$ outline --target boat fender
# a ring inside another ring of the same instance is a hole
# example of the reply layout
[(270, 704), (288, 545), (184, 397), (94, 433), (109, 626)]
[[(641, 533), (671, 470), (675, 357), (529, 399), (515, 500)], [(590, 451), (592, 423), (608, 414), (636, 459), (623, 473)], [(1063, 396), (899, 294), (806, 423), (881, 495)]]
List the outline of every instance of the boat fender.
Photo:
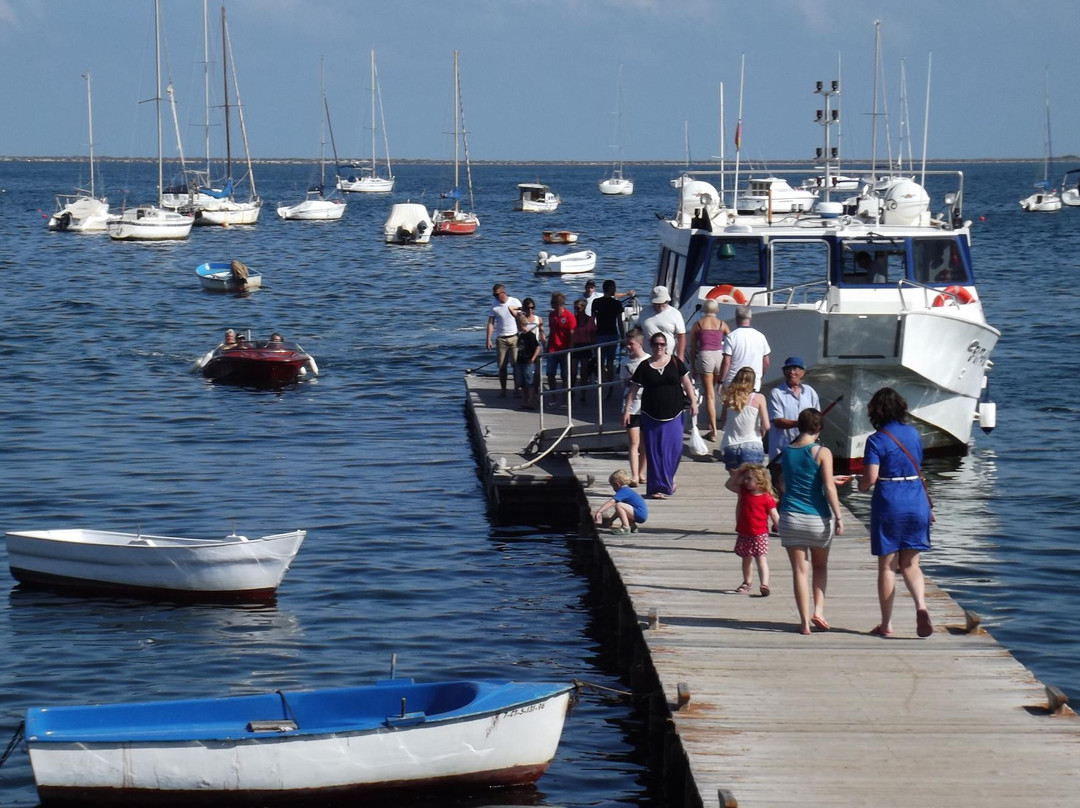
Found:
[(312, 374), (316, 376), (320, 374), (314, 357), (310, 357), (308, 363), (311, 370)]
[(944, 290), (942, 294), (937, 295), (932, 304), (933, 307), (940, 307), (952, 302), (956, 305), (968, 304), (974, 302), (975, 298), (966, 287), (955, 285), (950, 285)]
[(742, 305), (747, 303), (747, 299), (744, 293), (739, 289), (729, 284), (721, 284), (713, 287), (706, 295), (706, 299), (715, 299), (719, 302), (730, 303), (734, 303)]

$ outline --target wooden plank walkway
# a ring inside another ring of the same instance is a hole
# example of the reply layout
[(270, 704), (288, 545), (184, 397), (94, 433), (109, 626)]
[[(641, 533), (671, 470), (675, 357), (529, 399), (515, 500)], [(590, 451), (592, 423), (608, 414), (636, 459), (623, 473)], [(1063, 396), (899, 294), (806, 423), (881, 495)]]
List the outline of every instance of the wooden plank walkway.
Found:
[[(916, 638), (912, 603), (899, 581), (892, 639), (866, 635), (878, 621), (875, 560), (870, 554), (866, 530), (852, 517), (831, 551), (826, 615), (832, 631), (800, 636), (787, 556), (775, 537), (770, 546), (771, 597), (733, 594), (741, 580), (740, 561), (733, 553), (734, 496), (722, 487), (726, 474), (721, 463), (694, 462), (687, 456), (680, 467), (676, 497), (649, 502), (650, 518), (637, 535), (600, 537), (643, 626), (655, 609), (660, 627), (643, 631), (650, 658), (668, 703), (676, 707), (680, 682), (689, 689), (690, 703), (673, 711), (673, 722), (703, 806), (720, 806), (719, 789), (730, 791), (739, 806), (777, 807), (902, 806), (1074, 806), (1080, 803), (1080, 725), (1075, 714), (1049, 715), (1045, 688), (984, 630), (967, 635), (964, 611), (928, 581), (928, 600), (936, 631), (929, 639)], [(596, 481), (585, 492), (593, 509), (610, 496), (607, 475), (626, 464), (624, 457), (580, 457), (570, 461), (579, 479)]]
[[(851, 516), (831, 552), (826, 612), (832, 631), (798, 635), (789, 562), (777, 538), (770, 543), (771, 597), (736, 595), (733, 590), (741, 582), (740, 561), (733, 553), (734, 497), (722, 487), (726, 474), (721, 463), (685, 458), (679, 472), (677, 496), (649, 503), (650, 516), (640, 533), (619, 537), (600, 530), (601, 553), (610, 561), (613, 584), (630, 605), (634, 633), (670, 711), (669, 728), (687, 772), (686, 795), (671, 804), (722, 806), (721, 789), (742, 808), (789, 806), (833, 808), (1074, 806), (1080, 804), (1080, 722), (1069, 708), (1051, 715), (1045, 688), (984, 630), (967, 633), (964, 611), (928, 580), (928, 600), (936, 631), (929, 639), (917, 639), (911, 602), (899, 580), (892, 639), (881, 639), (865, 633), (878, 622), (875, 559), (870, 555), (866, 530)], [(467, 377), (469, 409), (489, 492), (523, 486), (546, 495), (551, 506), (568, 497), (572, 481), (581, 515), (610, 497), (609, 473), (626, 465), (625, 454), (553, 455), (528, 471), (499, 472), (499, 456), (518, 466), (537, 426), (537, 417), (496, 396), (497, 382)], [(658, 627), (649, 628), (650, 611), (659, 617)], [(680, 689), (691, 698), (679, 707)]]

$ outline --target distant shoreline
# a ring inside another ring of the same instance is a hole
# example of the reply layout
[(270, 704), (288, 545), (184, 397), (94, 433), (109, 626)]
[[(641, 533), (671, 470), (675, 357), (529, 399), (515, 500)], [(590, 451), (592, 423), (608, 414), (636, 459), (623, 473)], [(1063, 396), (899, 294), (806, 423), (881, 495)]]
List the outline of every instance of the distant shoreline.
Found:
[[(470, 162), (474, 166), (607, 166), (611, 164), (611, 160), (475, 160)], [(1042, 162), (1043, 158), (1000, 157), (1002, 158), (928, 159), (927, 165), (956, 164), (1031, 163)], [(50, 157), (0, 156), (0, 162), (29, 162), (52, 163), (87, 162), (87, 156)], [(261, 165), (299, 165), (318, 164), (319, 160), (310, 158), (253, 158), (251, 163)], [(806, 168), (814, 168), (815, 160), (754, 160), (752, 164)], [(626, 166), (651, 166), (675, 168), (685, 168), (685, 162), (678, 160), (641, 160), (637, 161), (623, 161)], [(102, 163), (156, 163), (157, 157), (109, 157), (95, 156), (95, 161)], [(412, 159), (394, 159), (397, 165), (452, 165), (452, 161), (445, 159)], [(718, 165), (718, 161), (705, 161), (691, 166), (690, 170), (711, 170)], [(1080, 156), (1066, 155), (1056, 159), (1055, 163), (1080, 163)], [(869, 164), (870, 160), (848, 159), (845, 164), (860, 166)], [(339, 165), (364, 164), (363, 160), (343, 161)], [(165, 160), (171, 165), (178, 162), (177, 157)], [(727, 165), (733, 166), (734, 160), (728, 160)]]

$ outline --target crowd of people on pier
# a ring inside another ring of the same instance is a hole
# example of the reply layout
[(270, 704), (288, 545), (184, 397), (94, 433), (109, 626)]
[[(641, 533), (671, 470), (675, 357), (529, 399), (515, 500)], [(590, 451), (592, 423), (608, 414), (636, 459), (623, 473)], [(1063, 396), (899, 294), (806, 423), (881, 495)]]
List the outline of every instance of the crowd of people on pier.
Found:
[[(592, 379), (613, 380), (617, 342), (626, 346), (619, 372), (624, 383), (622, 423), (627, 433), (629, 470), (618, 469), (609, 479), (615, 495), (592, 514), (597, 524), (611, 525), (614, 534), (635, 532), (648, 517), (647, 499), (663, 500), (676, 495), (676, 477), (684, 448), (684, 412), (697, 423), (700, 385), (707, 441), (715, 443), (729, 476), (725, 484), (737, 497), (734, 553), (741, 559), (742, 580), (733, 592), (750, 595), (756, 566), (760, 597), (771, 595), (768, 556), (770, 533), (778, 536), (790, 562), (800, 634), (831, 630), (825, 615), (829, 552), (834, 538), (845, 531), (838, 490), (854, 477), (834, 474), (832, 452), (818, 441), (826, 420), (817, 391), (804, 381), (807, 366), (800, 356), (787, 356), (782, 367), (784, 381), (764, 395), (760, 386), (771, 360), (768, 338), (753, 326), (750, 306), (736, 306), (734, 329), (718, 317), (716, 300), (707, 300), (689, 332), (666, 287), (655, 287), (638, 326), (626, 329), (615, 281), (605, 281), (600, 295), (591, 279), (569, 309), (563, 292), (553, 292), (546, 327), (530, 297), (520, 302), (497, 283), (487, 328), (487, 349), (496, 350), (502, 398), (508, 396), (508, 379), (513, 368), (514, 392), (524, 409), (536, 408), (541, 354), (547, 353), (547, 388), (584, 397)], [(915, 601), (917, 635), (924, 638), (933, 632), (920, 565), (921, 553), (930, 549), (931, 502), (921, 473), (922, 445), (918, 430), (907, 423), (907, 404), (897, 391), (886, 386), (872, 394), (867, 416), (876, 431), (867, 439), (858, 489), (872, 492), (870, 530), (871, 553), (877, 557), (880, 621), (869, 633), (882, 637), (891, 637), (897, 572)], [(568, 355), (559, 351), (604, 343), (599, 364), (592, 350)], [(556, 396), (549, 406), (561, 406)]]

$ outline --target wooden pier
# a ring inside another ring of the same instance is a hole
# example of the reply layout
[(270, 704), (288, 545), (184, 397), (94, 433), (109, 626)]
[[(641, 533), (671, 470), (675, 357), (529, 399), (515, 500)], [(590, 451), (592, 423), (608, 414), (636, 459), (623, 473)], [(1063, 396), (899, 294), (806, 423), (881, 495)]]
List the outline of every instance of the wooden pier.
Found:
[[(653, 692), (653, 722), (672, 805), (825, 808), (1074, 806), (1080, 804), (1080, 723), (1060, 692), (1039, 682), (946, 594), (928, 581), (928, 602), (936, 630), (928, 639), (916, 638), (914, 610), (899, 579), (892, 639), (867, 634), (879, 621), (875, 565), (864, 528), (852, 517), (831, 551), (826, 615), (832, 630), (799, 635), (787, 555), (776, 538), (770, 545), (771, 597), (733, 593), (741, 580), (740, 561), (733, 553), (734, 496), (725, 490), (723, 465), (684, 457), (674, 498), (649, 502), (650, 517), (639, 533), (617, 537), (600, 530), (597, 544), (604, 598), (617, 618), (619, 654), (635, 692)], [(537, 502), (551, 496), (550, 506), (577, 507), (582, 524), (588, 512), (610, 497), (609, 473), (626, 465), (625, 452), (555, 453), (524, 471), (502, 471), (528, 462), (526, 448), (536, 433), (537, 415), (516, 410), (514, 399), (496, 399), (497, 380), (467, 377), (468, 404), (487, 490), (510, 506), (528, 488)]]

